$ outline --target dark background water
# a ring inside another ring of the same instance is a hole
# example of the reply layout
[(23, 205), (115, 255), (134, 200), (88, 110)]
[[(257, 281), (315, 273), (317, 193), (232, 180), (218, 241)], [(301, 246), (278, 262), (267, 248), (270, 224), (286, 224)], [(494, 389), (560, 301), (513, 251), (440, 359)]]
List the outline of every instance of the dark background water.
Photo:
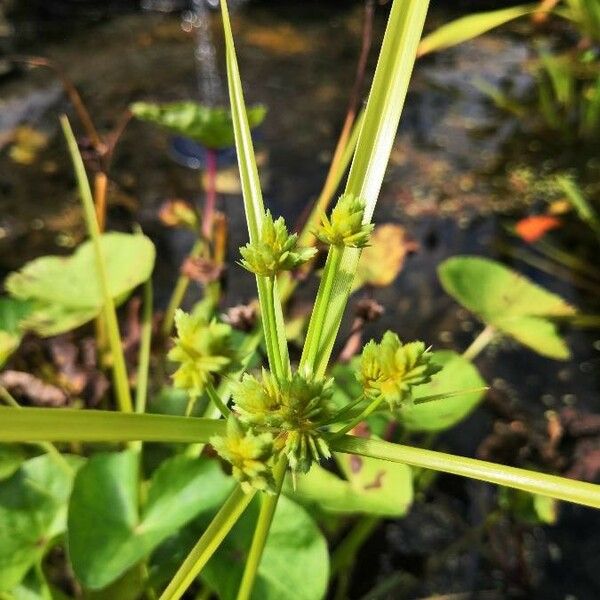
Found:
[[(569, 151), (522, 135), (516, 122), (495, 110), (471, 84), (474, 76), (500, 83), (509, 79), (529, 85), (523, 66), (530, 54), (526, 29), (519, 24), (418, 63), (374, 220), (403, 224), (420, 247), (392, 287), (368, 292), (387, 308), (383, 319), (366, 332), (373, 336), (390, 327), (406, 339), (421, 338), (439, 348), (465, 349), (481, 326), (440, 290), (435, 267), (448, 256), (467, 252), (501, 258), (500, 243), (520, 244), (507, 237), (504, 226), (532, 209), (511, 192), (507, 181), (511, 167), (534, 164), (547, 170), (572, 165), (589, 181), (599, 174), (594, 148)], [(266, 204), (293, 223), (319, 192), (343, 116), (354, 73), (362, 12), (360, 2), (262, 2), (246, 3), (234, 17), (241, 70), (248, 100), (266, 102), (270, 113), (260, 133)], [(384, 524), (364, 549), (355, 577), (353, 597), (359, 597), (391, 572), (404, 571), (421, 578), (420, 583), (390, 597), (418, 597), (433, 593), (503, 590), (493, 597), (600, 598), (599, 516), (591, 510), (564, 505), (557, 527), (521, 531), (530, 574), (516, 572), (489, 557), (489, 548), (477, 545), (457, 553), (434, 576), (423, 573), (424, 560), (476, 525), (494, 501), (491, 488), (443, 476), (403, 522)], [(130, 102), (146, 99), (161, 100), (198, 98), (193, 38), (181, 29), (181, 15), (141, 11), (135, 2), (40, 1), (6, 4), (3, 50), (48, 56), (60, 63), (78, 86), (100, 129), (110, 129)], [(0, 154), (0, 275), (45, 252), (68, 252), (85, 235), (67, 157), (57, 124), (57, 115), (70, 108), (60, 86), (48, 71), (15, 69), (9, 66), (0, 80), (0, 134), (27, 123), (48, 136), (48, 144), (30, 165), (14, 163), (5, 145)], [(153, 238), (159, 250), (155, 281), (158, 304), (163, 306), (191, 240), (160, 226), (156, 210), (167, 197), (200, 201), (199, 174), (178, 164), (170, 158), (169, 137), (145, 124), (131, 123), (114, 158), (109, 225), (125, 229), (136, 221)], [(565, 334), (573, 351), (573, 360), (558, 364), (508, 342), (483, 354), (476, 362), (500, 404), (525, 415), (533, 427), (543, 427), (545, 411), (569, 406), (598, 413), (600, 346), (597, 333), (567, 327)], [(488, 403), (466, 421), (443, 436), (437, 447), (472, 456), (499, 416)], [(559, 279), (509, 258), (516, 268), (591, 313), (598, 310), (598, 296), (577, 288), (571, 279)], [(232, 259), (246, 237), (241, 198), (233, 194), (220, 196), (220, 205), (230, 218)], [(507, 2), (439, 2), (430, 13), (427, 28), (463, 11), (515, 4)], [(227, 306), (254, 297), (254, 280), (236, 270), (228, 285)], [(372, 67), (384, 25), (386, 7), (378, 8)], [(512, 532), (496, 542), (506, 555), (514, 551)], [(591, 244), (582, 250), (589, 260), (598, 261)]]

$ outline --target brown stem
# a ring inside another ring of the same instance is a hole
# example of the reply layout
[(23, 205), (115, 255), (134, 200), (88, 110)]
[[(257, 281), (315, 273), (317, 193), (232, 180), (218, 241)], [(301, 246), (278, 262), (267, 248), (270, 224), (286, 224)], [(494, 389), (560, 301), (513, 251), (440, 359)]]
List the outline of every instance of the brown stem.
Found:
[(216, 201), (216, 186), (217, 164), (217, 152), (213, 149), (206, 149), (206, 166), (207, 172), (205, 200), (202, 218), (202, 232), (205, 239), (210, 240), (212, 236), (213, 225)]
[(55, 62), (42, 57), (36, 57), (27, 56), (23, 57), (13, 57), (11, 61), (24, 63), (33, 66), (50, 68), (60, 80), (69, 98), (86, 133), (94, 147), (99, 154), (104, 154), (105, 146), (93, 123), (91, 116), (84, 103), (77, 89), (72, 81), (63, 69)]

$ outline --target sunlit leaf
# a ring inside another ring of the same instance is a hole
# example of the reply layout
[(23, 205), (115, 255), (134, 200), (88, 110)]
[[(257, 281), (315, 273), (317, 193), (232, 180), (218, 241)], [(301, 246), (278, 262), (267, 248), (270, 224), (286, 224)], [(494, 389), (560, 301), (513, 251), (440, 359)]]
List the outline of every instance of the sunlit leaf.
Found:
[(138, 457), (135, 452), (127, 452), (95, 455), (77, 475), (69, 506), (68, 529), (68, 542), (71, 562), (78, 579), (89, 589), (102, 588), (110, 584), (147, 555), (166, 538), (201, 512), (221, 503), (233, 484), (225, 476), (216, 462), (178, 456), (164, 462), (152, 478), (142, 515), (138, 514)]
[(559, 296), (547, 291), (516, 272), (492, 260), (480, 257), (458, 256), (449, 259), (442, 263), (437, 271), (444, 289), (465, 307), (480, 317), (484, 322), (509, 335), (542, 355), (557, 359), (565, 359), (569, 357), (569, 351), (564, 341), (558, 333), (555, 324), (549, 319), (574, 315), (576, 310)]
[[(33, 309), (22, 321), (21, 326), (25, 329), (30, 329), (44, 336), (57, 334), (81, 325), (99, 314), (103, 305), (102, 295), (96, 273), (96, 264), (91, 241), (86, 241), (70, 257), (46, 256), (31, 261), (18, 271), (9, 275), (5, 283), (7, 290), (17, 299), (31, 302)], [(145, 236), (120, 233), (106, 233), (100, 238), (106, 264), (109, 288), (112, 296), (116, 301), (121, 301), (135, 288), (150, 276), (154, 264), (155, 252), (152, 242)]]
[(477, 37), (510, 21), (533, 12), (539, 7), (535, 5), (525, 5), (472, 14), (459, 18), (443, 25), (422, 39), (418, 49), (418, 56), (452, 47)]
[(386, 517), (395, 517), (404, 515), (410, 506), (413, 492), (411, 471), (409, 466), (352, 455), (337, 455), (337, 459), (346, 477), (343, 479), (317, 465), (313, 465), (307, 474), (298, 476), (295, 491), (291, 481), (286, 481), (285, 492), (288, 496), (309, 507), (314, 506), (328, 512), (350, 514), (368, 514)]
[[(157, 124), (173, 133), (188, 137), (208, 148), (220, 149), (233, 147), (235, 142), (232, 117), (230, 111), (221, 107), (211, 107), (192, 102), (177, 102), (161, 104), (138, 102), (131, 105), (130, 109), (137, 118)], [(262, 104), (247, 108), (248, 121), (251, 128), (258, 126), (264, 119), (266, 115), (266, 108)]]
[(416, 398), (417, 402), (412, 405), (403, 405), (398, 413), (398, 417), (403, 426), (412, 431), (441, 431), (453, 426), (463, 419), (474, 410), (484, 396), (484, 391), (468, 392), (464, 394), (426, 402), (418, 403), (418, 398), (459, 391), (477, 389), (486, 385), (473, 363), (451, 350), (441, 350), (433, 353), (432, 362), (444, 368), (433, 377), (431, 382), (418, 387)]
[[(26, 461), (9, 479), (0, 482), (0, 592), (10, 590), (20, 583), (30, 568), (40, 560), (53, 538), (65, 532), (67, 503), (74, 478), (47, 454)], [(75, 467), (83, 461), (73, 457), (68, 459)]]
[(396, 278), (402, 269), (407, 252), (412, 244), (407, 243), (405, 229), (399, 225), (393, 224), (386, 224), (376, 227), (370, 238), (369, 246), (364, 249), (360, 258), (353, 286), (354, 290), (366, 285), (381, 287), (389, 286)]

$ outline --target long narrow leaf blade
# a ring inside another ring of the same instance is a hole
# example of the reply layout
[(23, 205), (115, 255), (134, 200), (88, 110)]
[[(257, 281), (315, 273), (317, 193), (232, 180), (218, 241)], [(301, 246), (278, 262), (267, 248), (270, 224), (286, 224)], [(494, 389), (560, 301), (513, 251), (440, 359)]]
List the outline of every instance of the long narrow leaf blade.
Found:
[[(366, 203), (364, 222), (371, 220), (401, 115), (428, 6), (428, 0), (394, 0), (367, 105), (364, 119), (345, 191), (363, 199)], [(309, 335), (314, 328), (321, 328), (319, 346), (315, 364), (311, 366), (318, 377), (324, 374), (349, 296), (360, 253), (358, 249), (346, 248), (333, 287), (326, 323), (316, 323), (314, 316), (318, 314), (318, 305), (314, 309), (309, 328)], [(321, 287), (317, 299), (317, 305), (323, 295)]]
[(41, 408), (23, 408), (19, 410), (8, 407), (0, 407), (0, 443), (9, 442), (55, 441), (102, 442), (147, 441), (162, 442), (207, 443), (212, 435), (225, 435), (225, 421), (209, 419), (146, 414), (122, 413), (106, 411)]
[(368, 439), (351, 436), (345, 436), (330, 443), (332, 450), (371, 457), (454, 474), (550, 497), (600, 509), (600, 485), (565, 478), (470, 458), (462, 457), (430, 450), (405, 446), (379, 440)]
[(486, 12), (477, 13), (465, 16), (445, 24), (423, 38), (418, 49), (418, 57), (429, 53), (449, 48), (465, 42), (481, 35), (493, 29), (520, 17), (534, 12), (540, 8), (536, 5), (524, 5)]
[[(229, 16), (226, 0), (221, 0), (221, 6), (226, 48), (226, 61), (229, 92), (237, 155), (250, 242), (258, 241), (264, 213), (264, 206), (251, 134), (249, 126)], [(276, 362), (271, 350), (273, 343), (277, 345), (280, 355), (285, 366), (289, 371), (289, 357), (283, 317), (277, 283), (275, 282), (273, 293), (274, 298), (277, 339), (271, 340), (271, 334), (263, 319), (263, 326), (266, 343), (269, 354), (269, 362), (272, 369)], [(261, 308), (265, 306), (268, 290), (264, 277), (257, 276), (257, 284)]]

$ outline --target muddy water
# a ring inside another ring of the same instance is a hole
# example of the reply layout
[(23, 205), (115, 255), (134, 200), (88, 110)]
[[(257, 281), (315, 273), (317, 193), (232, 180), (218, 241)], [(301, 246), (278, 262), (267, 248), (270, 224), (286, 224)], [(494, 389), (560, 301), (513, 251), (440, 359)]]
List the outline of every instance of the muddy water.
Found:
[[(519, 135), (517, 122), (497, 113), (471, 83), (477, 76), (497, 85), (509, 79), (518, 87), (530, 84), (521, 67), (529, 54), (522, 38), (509, 32), (480, 40), (418, 64), (376, 214), (376, 221), (402, 223), (420, 247), (392, 287), (369, 292), (386, 306), (386, 315), (367, 332), (375, 336), (384, 328), (396, 329), (405, 339), (422, 338), (438, 348), (464, 349), (481, 326), (441, 292), (434, 269), (446, 257), (463, 252), (500, 256), (499, 245), (510, 241), (502, 226), (512, 218), (525, 214), (529, 207), (508, 190), (507, 169), (520, 164), (568, 160)], [(236, 18), (236, 33), (247, 99), (267, 103), (270, 112), (258, 141), (267, 158), (264, 170), (266, 204), (293, 221), (318, 193), (344, 112), (347, 90), (352, 83), (361, 11), (350, 8), (335, 12), (325, 7), (246, 7)], [(367, 547), (354, 583), (357, 597), (394, 572), (407, 571), (421, 579), (388, 597), (417, 597), (435, 592), (511, 589), (519, 596), (594, 598), (600, 596), (600, 556), (597, 545), (598, 517), (584, 509), (565, 507), (558, 527), (523, 533), (530, 577), (499, 568), (488, 549), (457, 552), (442, 571), (424, 576), (423, 561), (479, 522), (492, 501), (489, 489), (442, 477), (424, 503), (402, 522), (386, 524)], [(63, 141), (58, 134), (57, 114), (71, 110), (60, 88), (47, 70), (14, 72), (0, 81), (0, 139), (4, 145), (0, 158), (0, 274), (44, 252), (66, 252), (82, 239), (83, 228)], [(110, 129), (130, 102), (143, 99), (168, 100), (196, 97), (197, 89), (192, 36), (182, 31), (179, 16), (136, 13), (121, 15), (79, 29), (75, 21), (54, 27), (49, 41), (28, 43), (28, 51), (58, 60), (79, 87), (101, 131)], [(138, 221), (159, 247), (156, 280), (158, 303), (164, 303), (190, 240), (161, 228), (156, 217), (157, 207), (167, 198), (201, 199), (197, 172), (179, 165), (170, 157), (170, 139), (148, 125), (131, 123), (114, 158), (110, 224), (121, 228)], [(573, 350), (573, 361), (557, 364), (508, 343), (485, 353), (477, 362), (501, 403), (515, 411), (525, 411), (534, 426), (542, 427), (544, 411), (570, 406), (598, 412), (599, 336), (569, 328), (566, 333)], [(473, 454), (493, 423), (494, 413), (485, 407), (441, 439), (441, 445), (459, 453)], [(31, 164), (19, 164), (10, 157), (9, 132), (27, 123), (48, 138)], [(570, 283), (516, 262), (514, 266), (589, 312), (597, 311), (599, 302)], [(219, 199), (231, 221), (231, 255), (246, 238), (241, 199), (233, 193)], [(253, 280), (236, 270), (228, 289), (228, 304), (246, 300), (254, 295)], [(511, 554), (510, 546), (499, 541), (500, 553)], [(524, 580), (535, 583), (536, 591), (528, 591)], [(377, 21), (377, 41), (383, 24)]]

